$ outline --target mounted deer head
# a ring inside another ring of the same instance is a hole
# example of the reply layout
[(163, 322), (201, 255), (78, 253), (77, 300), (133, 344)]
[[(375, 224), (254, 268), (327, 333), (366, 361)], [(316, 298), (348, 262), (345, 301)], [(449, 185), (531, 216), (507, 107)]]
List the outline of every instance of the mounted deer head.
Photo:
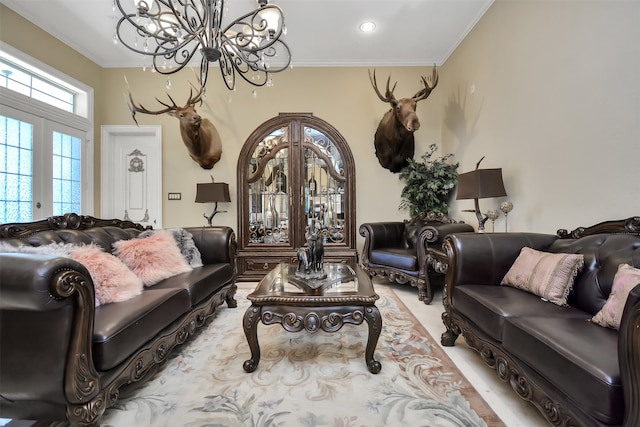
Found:
[(134, 121), (138, 124), (135, 115), (139, 113), (157, 115), (165, 113), (177, 118), (180, 122), (180, 132), (184, 143), (192, 159), (204, 169), (210, 169), (220, 160), (222, 152), (221, 138), (215, 126), (207, 119), (203, 119), (196, 111), (194, 106), (198, 103), (202, 104), (202, 97), (205, 90), (202, 84), (194, 97), (193, 94), (193, 84), (188, 100), (183, 107), (178, 107), (169, 94), (170, 105), (155, 98), (164, 108), (157, 110), (149, 110), (140, 104), (135, 104), (127, 81), (128, 98), (127, 102)]
[(388, 169), (393, 173), (397, 173), (408, 164), (407, 159), (413, 158), (415, 149), (414, 132), (420, 128), (420, 123), (416, 111), (417, 102), (427, 98), (438, 83), (438, 76), (435, 64), (431, 76), (421, 78), (424, 87), (411, 98), (396, 99), (393, 93), (397, 84), (397, 81), (390, 90), (390, 75), (387, 80), (385, 93), (383, 96), (378, 88), (375, 73), (369, 70), (369, 77), (372, 85), (380, 100), (391, 105), (391, 109), (382, 117), (375, 134), (374, 143), (377, 157), (382, 167)]

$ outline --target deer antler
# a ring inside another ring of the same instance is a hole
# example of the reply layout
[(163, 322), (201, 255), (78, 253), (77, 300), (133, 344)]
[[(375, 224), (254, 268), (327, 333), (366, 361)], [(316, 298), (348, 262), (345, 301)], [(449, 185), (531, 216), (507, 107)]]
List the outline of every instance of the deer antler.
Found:
[(128, 100), (126, 96), (127, 103), (132, 115), (134, 121), (138, 126), (138, 123), (135, 116), (137, 112), (145, 114), (158, 115), (170, 112), (171, 111), (175, 111), (178, 107), (174, 101), (168, 93), (167, 95), (172, 104), (170, 105), (155, 98), (157, 102), (166, 107), (166, 108), (159, 110), (149, 110), (141, 104), (136, 104), (132, 96), (129, 84), (127, 79), (125, 75), (125, 79), (128, 95)]
[(429, 96), (431, 92), (436, 86), (438, 82), (438, 76), (435, 64), (432, 71), (432, 75), (427, 77), (421, 76), (422, 81), (424, 88), (415, 94), (412, 99), (417, 102), (418, 101), (425, 99)]
[(378, 88), (375, 73), (375, 68), (372, 77), (371, 70), (368, 70), (369, 74), (370, 80), (376, 93), (380, 99), (384, 102), (393, 103), (397, 102), (396, 98), (394, 97), (393, 93), (397, 84), (397, 80), (390, 91), (389, 89), (390, 81), (390, 75), (388, 78), (386, 84), (386, 88), (385, 97), (381, 94)]
[(203, 101), (202, 98), (204, 94), (205, 96), (206, 90), (205, 88), (201, 83), (200, 88), (196, 94), (195, 98), (193, 98), (193, 89), (196, 89), (194, 85), (190, 83), (191, 86), (189, 98), (187, 102), (187, 105), (189, 105), (193, 106), (199, 102), (202, 106)]

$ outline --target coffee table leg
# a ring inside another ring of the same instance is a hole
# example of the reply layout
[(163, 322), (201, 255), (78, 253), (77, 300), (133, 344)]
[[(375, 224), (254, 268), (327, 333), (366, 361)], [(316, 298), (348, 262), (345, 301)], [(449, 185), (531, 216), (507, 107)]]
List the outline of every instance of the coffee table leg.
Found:
[(382, 321), (380, 313), (376, 306), (365, 307), (364, 314), (365, 320), (367, 321), (369, 330), (367, 344), (365, 354), (365, 359), (367, 366), (371, 373), (376, 374), (380, 372), (382, 364), (374, 359), (374, 354), (380, 333), (381, 333)]
[(257, 335), (257, 326), (261, 316), (261, 308), (252, 305), (246, 310), (243, 320), (243, 327), (251, 352), (251, 358), (245, 361), (243, 365), (244, 370), (249, 373), (255, 371), (260, 359), (260, 350)]

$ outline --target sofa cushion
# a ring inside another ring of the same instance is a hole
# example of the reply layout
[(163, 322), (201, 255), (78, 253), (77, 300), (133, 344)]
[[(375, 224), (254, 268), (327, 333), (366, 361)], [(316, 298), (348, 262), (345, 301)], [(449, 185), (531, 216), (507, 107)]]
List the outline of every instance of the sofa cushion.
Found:
[(370, 254), (370, 263), (380, 265), (386, 266), (408, 271), (418, 271), (418, 262), (415, 249), (387, 248), (385, 249), (380, 249), (372, 250)]
[(97, 371), (107, 371), (122, 362), (133, 353), (134, 349), (138, 349), (162, 330), (191, 309), (191, 305), (188, 292), (183, 289), (147, 289), (139, 295), (127, 301), (96, 307), (93, 338), (93, 357)]
[(605, 424), (621, 425), (624, 412), (624, 400), (618, 360), (618, 334), (613, 330), (600, 327), (584, 319), (574, 318), (565, 318), (561, 319), (546, 317), (542, 315), (507, 319), (503, 330), (503, 346), (504, 350), (531, 367), (586, 413)]
[[(92, 243), (102, 247), (106, 251), (111, 251), (113, 243), (120, 240), (128, 240), (136, 237), (141, 231), (133, 228), (129, 229), (125, 229), (115, 226), (105, 226), (103, 227), (96, 227), (87, 229), (83, 231), (79, 230), (63, 230), (57, 231), (65, 241), (74, 242), (82, 238), (81, 234), (85, 234), (89, 237), (89, 241)], [(78, 236), (65, 236), (66, 233), (74, 234), (78, 232)]]
[(601, 326), (608, 327), (618, 330), (620, 326), (624, 307), (630, 291), (636, 286), (640, 284), (640, 269), (635, 268), (627, 264), (621, 264), (614, 278), (612, 289), (610, 295), (602, 309), (592, 318), (593, 322)]
[(503, 329), (506, 319), (513, 317), (537, 315), (553, 318), (563, 317), (579, 319), (585, 321), (589, 320), (589, 315), (572, 307), (561, 307), (554, 304), (542, 303), (539, 297), (528, 292), (511, 287), (492, 285), (458, 285), (453, 294), (453, 306), (492, 339), (500, 342), (503, 338)]
[(160, 230), (147, 237), (128, 240), (122, 240), (114, 243), (114, 248), (116, 256), (122, 260), (143, 282), (145, 286), (152, 286), (164, 279), (171, 277), (177, 274), (183, 273), (191, 270), (191, 268), (182, 255), (175, 241), (170, 232), (164, 230)]
[(157, 284), (153, 289), (165, 289), (178, 288), (187, 290), (190, 296), (190, 303), (193, 306), (201, 302), (218, 290), (232, 281), (234, 272), (231, 264), (223, 263), (218, 264), (213, 264), (195, 268), (191, 271), (168, 278)]
[(501, 284), (515, 287), (535, 294), (555, 304), (563, 306), (567, 305), (567, 299), (577, 274), (582, 268), (584, 264), (584, 257), (580, 254), (549, 253), (543, 252), (527, 247), (523, 247), (515, 261), (502, 280)]

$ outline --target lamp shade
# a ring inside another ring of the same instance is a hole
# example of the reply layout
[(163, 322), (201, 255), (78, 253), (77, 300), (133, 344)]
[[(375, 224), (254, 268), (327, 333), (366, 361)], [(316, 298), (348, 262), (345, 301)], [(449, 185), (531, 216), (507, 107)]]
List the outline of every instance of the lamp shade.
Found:
[(500, 167), (493, 169), (478, 169), (458, 175), (457, 193), (456, 200), (466, 199), (475, 199), (497, 197), (507, 196), (502, 177), (502, 171)]
[(195, 202), (201, 203), (220, 202), (230, 202), (229, 188), (227, 183), (197, 183), (197, 190)]

